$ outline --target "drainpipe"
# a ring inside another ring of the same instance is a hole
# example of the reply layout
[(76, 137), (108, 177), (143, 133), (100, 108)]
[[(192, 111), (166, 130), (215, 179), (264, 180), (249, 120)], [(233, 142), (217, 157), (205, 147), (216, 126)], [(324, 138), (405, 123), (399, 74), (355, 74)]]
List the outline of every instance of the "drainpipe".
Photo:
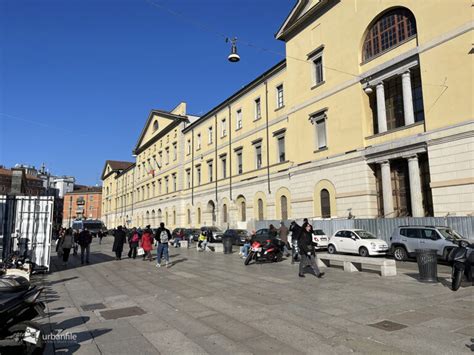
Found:
[(231, 133), (232, 129), (231, 116), (231, 107), (232, 106), (228, 105), (229, 119), (229, 191), (230, 201), (232, 201), (232, 161), (231, 142), (231, 138), (232, 134)]
[(265, 113), (266, 119), (266, 141), (267, 169), (267, 177), (268, 193), (271, 194), (270, 172), (269, 149), (270, 149), (269, 144), (269, 124), (268, 103), (268, 84), (266, 80), (265, 82), (265, 97), (266, 115)]
[(192, 154), (191, 161), (191, 202), (192, 206), (194, 206), (194, 129), (192, 129), (191, 134), (192, 134), (191, 145), (191, 150)]
[(214, 140), (215, 148), (215, 156), (214, 165), (215, 177), (214, 175), (215, 183), (215, 197), (216, 203), (215, 207), (216, 225), (217, 223), (218, 203), (218, 174), (217, 176), (218, 171), (217, 169), (218, 163), (217, 159), (218, 159), (217, 145), (217, 141), (218, 133), (217, 135), (218, 128), (217, 113), (215, 116), (215, 142)]

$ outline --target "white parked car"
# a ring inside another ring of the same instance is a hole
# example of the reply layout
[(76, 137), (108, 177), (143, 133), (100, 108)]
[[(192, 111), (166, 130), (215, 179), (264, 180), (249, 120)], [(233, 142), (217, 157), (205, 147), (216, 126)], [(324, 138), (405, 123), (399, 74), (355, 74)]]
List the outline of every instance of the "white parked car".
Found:
[(364, 257), (375, 255), (385, 255), (388, 251), (388, 244), (384, 240), (378, 239), (371, 233), (360, 229), (346, 229), (344, 230), (339, 230), (330, 238), (328, 246), (328, 253), (333, 254), (337, 252), (358, 254)]
[(329, 239), (322, 229), (314, 229), (313, 232), (313, 243), (317, 245), (314, 247), (318, 250), (323, 249), (327, 249)]

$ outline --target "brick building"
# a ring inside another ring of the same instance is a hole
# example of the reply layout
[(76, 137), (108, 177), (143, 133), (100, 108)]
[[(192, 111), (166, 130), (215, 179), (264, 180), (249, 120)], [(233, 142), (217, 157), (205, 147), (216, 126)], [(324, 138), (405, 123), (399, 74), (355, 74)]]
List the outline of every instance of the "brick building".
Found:
[(77, 185), (76, 186), (73, 192), (69, 192), (64, 195), (63, 212), (63, 227), (67, 227), (71, 226), (73, 221), (77, 219), (101, 219), (101, 211), (102, 189), (101, 187), (93, 187)]
[(30, 196), (44, 195), (45, 191), (42, 180), (35, 176), (27, 173), (24, 169), (18, 168), (7, 169), (0, 166), (0, 195), (14, 194), (15, 195), (32, 195)]

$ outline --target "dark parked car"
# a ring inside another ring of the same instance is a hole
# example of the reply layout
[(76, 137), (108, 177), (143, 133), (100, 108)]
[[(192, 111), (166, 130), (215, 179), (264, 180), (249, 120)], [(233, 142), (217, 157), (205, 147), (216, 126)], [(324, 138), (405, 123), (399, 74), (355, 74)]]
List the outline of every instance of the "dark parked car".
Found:
[(245, 239), (249, 234), (250, 233), (246, 230), (242, 229), (230, 229), (226, 230), (223, 236), (223, 238), (230, 236), (232, 240), (232, 244), (237, 245), (243, 245), (245, 241)]
[(184, 230), (184, 234), (187, 240), (189, 240), (189, 235), (192, 235), (193, 239), (193, 241), (198, 241), (199, 236), (201, 232), (201, 230), (197, 228), (189, 228)]
[(201, 226), (201, 231), (205, 231), (207, 236), (207, 232), (210, 230), (212, 232), (212, 236), (210, 242), (222, 242), (222, 239), (223, 231), (217, 227), (213, 226), (203, 226), (202, 228)]

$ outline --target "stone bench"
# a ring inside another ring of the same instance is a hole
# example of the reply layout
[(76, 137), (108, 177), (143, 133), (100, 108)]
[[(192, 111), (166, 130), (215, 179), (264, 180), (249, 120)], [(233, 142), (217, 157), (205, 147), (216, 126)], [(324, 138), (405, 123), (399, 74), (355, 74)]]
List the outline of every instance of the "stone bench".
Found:
[(317, 259), (318, 267), (330, 267), (331, 261), (335, 261), (342, 262), (343, 264), (344, 271), (349, 272), (357, 272), (362, 270), (362, 265), (371, 265), (380, 266), (381, 276), (396, 276), (397, 273), (395, 260), (380, 258), (367, 257), (363, 257), (352, 255), (330, 254), (324, 253), (322, 254), (317, 254)]

